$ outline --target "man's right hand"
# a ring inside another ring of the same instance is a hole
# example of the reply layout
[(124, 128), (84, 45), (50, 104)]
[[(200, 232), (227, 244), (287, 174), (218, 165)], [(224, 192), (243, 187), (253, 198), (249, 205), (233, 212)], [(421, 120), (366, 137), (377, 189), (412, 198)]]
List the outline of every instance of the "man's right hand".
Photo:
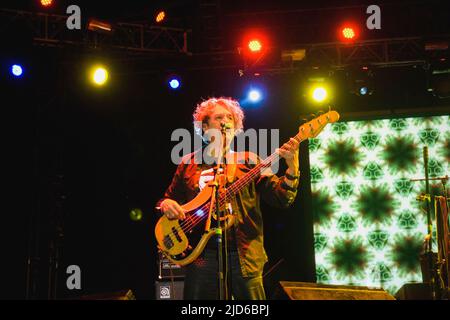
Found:
[(165, 216), (169, 219), (178, 219), (182, 220), (185, 219), (185, 216), (183, 208), (175, 201), (171, 199), (165, 199), (160, 205), (161, 210)]

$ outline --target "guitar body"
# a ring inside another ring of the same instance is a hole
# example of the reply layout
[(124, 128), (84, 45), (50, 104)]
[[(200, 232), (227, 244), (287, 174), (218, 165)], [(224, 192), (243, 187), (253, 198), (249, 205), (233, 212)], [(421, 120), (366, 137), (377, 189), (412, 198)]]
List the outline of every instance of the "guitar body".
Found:
[[(216, 232), (217, 228), (207, 228), (208, 224), (208, 211), (212, 193), (214, 189), (212, 185), (207, 185), (193, 200), (181, 206), (185, 211), (186, 219), (182, 220), (174, 219), (170, 220), (166, 216), (162, 216), (158, 221), (155, 228), (155, 235), (159, 248), (168, 259), (172, 262), (182, 266), (186, 265), (194, 261), (201, 253), (209, 240)], [(224, 223), (224, 228), (227, 229), (234, 224), (234, 216), (229, 214), (221, 219)], [(217, 216), (213, 214), (212, 219), (216, 220)]]

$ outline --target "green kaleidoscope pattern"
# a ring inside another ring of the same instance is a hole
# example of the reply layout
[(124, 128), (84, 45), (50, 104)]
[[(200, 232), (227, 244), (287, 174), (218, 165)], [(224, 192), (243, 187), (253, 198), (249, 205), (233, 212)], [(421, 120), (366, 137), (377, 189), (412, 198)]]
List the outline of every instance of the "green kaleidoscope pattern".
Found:
[[(317, 137), (309, 140), (312, 198), (314, 221), (314, 240), (317, 282), (340, 285), (358, 285), (383, 288), (394, 295), (405, 282), (422, 282), (422, 276), (419, 257), (423, 249), (423, 241), (427, 231), (427, 216), (424, 203), (417, 200), (417, 196), (425, 192), (425, 182), (411, 182), (410, 178), (424, 178), (423, 147), (428, 146), (429, 162), (429, 178), (449, 175), (450, 151), (450, 116), (435, 116), (364, 121), (341, 122), (330, 125)], [(432, 194), (442, 194), (441, 184), (437, 181), (431, 184)]]

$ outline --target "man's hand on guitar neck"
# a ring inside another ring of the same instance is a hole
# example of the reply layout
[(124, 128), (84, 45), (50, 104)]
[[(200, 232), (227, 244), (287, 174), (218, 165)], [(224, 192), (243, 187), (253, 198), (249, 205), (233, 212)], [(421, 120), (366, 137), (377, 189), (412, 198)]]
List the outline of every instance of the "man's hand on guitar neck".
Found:
[[(288, 168), (286, 172), (289, 176), (298, 177), (299, 175), (299, 143), (295, 138), (291, 138), (289, 142), (285, 143), (281, 148), (277, 149), (278, 154), (285, 159)], [(293, 180), (286, 180), (287, 184), (292, 187), (297, 184), (297, 179)]]
[(165, 199), (160, 205), (161, 210), (166, 217), (171, 220), (176, 219), (184, 220), (185, 216), (183, 208), (175, 201), (171, 199)]

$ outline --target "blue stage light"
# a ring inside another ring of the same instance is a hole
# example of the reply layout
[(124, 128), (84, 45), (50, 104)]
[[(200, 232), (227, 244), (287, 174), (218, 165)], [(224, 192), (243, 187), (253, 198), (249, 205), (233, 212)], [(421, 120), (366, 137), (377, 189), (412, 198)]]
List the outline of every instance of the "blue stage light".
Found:
[(22, 66), (18, 65), (19, 64), (15, 64), (11, 66), (11, 72), (15, 77), (19, 77), (23, 75), (23, 70)]
[(256, 89), (251, 89), (248, 94), (248, 98), (250, 102), (255, 103), (259, 102), (262, 98), (262, 95), (260, 91)]
[(177, 89), (179, 88), (181, 84), (179, 79), (175, 78), (173, 78), (169, 80), (169, 84), (172, 89)]
[(368, 88), (366, 87), (361, 87), (359, 91), (360, 93), (360, 95), (366, 95), (368, 92)]

